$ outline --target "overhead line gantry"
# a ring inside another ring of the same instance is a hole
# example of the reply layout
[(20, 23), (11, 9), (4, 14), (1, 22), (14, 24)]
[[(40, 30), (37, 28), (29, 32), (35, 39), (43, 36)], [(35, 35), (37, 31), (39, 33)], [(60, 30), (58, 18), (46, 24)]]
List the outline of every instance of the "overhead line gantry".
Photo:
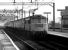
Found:
[(52, 7), (53, 9), (53, 29), (55, 32), (55, 3), (53, 2), (38, 2), (38, 0), (34, 0), (37, 2), (32, 2), (34, 1), (30, 0), (30, 2), (16, 2), (15, 0), (12, 2), (0, 2), (0, 5), (48, 5)]

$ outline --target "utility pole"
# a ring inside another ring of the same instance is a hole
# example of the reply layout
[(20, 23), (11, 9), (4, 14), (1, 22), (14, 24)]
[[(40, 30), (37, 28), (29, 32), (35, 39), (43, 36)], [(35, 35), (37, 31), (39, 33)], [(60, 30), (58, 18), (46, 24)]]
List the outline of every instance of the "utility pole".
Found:
[(53, 3), (53, 31), (55, 31), (55, 3)]
[(16, 2), (15, 0), (14, 1), (13, 3), (17, 3)]
[[(15, 0), (13, 1), (13, 5), (15, 5), (16, 1), (15, 3)], [(15, 27), (15, 23), (13, 23), (14, 28)], [(14, 17), (14, 22), (15, 20), (15, 15)]]
[(30, 3), (34, 2), (31, 0)]
[(31, 10), (29, 10), (29, 29), (31, 32), (31, 19), (30, 14)]
[(53, 3), (53, 31), (55, 31), (55, 3)]
[(27, 29), (25, 27), (26, 21), (25, 16), (26, 18), (26, 12), (27, 11), (23, 10), (23, 14), (24, 22), (24, 29)]

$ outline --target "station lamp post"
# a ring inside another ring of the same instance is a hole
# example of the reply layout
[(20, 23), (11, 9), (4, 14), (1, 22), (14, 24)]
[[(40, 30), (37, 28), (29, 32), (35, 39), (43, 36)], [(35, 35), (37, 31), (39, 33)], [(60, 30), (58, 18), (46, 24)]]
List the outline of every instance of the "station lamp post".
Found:
[[(47, 14), (47, 25), (48, 25), (48, 14), (51, 14), (51, 12), (44, 12), (44, 14)], [(47, 26), (47, 27), (48, 27), (48, 26)]]
[(44, 12), (44, 14), (47, 14), (47, 24), (48, 22), (48, 14), (51, 14), (51, 12)]

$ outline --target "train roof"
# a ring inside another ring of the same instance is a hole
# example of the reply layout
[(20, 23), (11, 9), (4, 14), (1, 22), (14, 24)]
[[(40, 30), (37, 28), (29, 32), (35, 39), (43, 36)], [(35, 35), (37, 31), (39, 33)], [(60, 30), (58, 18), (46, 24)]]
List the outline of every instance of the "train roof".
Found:
[(36, 15), (32, 16), (29, 16), (25, 18), (20, 19), (11, 21), (9, 22), (20, 21), (24, 21), (24, 19), (29, 20), (31, 19), (29, 18), (34, 19), (46, 19), (46, 17), (41, 15)]
[(46, 19), (46, 17), (41, 15), (33, 15), (35, 16), (31, 16), (24, 18), (27, 19), (29, 18), (34, 19)]

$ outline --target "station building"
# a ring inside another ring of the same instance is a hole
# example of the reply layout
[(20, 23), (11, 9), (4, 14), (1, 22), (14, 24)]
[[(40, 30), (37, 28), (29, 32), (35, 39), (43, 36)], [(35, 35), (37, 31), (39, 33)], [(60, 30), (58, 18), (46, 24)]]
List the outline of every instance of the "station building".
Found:
[(61, 22), (62, 28), (68, 28), (68, 7), (67, 5), (63, 11), (61, 11), (61, 13), (62, 19), (61, 17), (62, 21)]

